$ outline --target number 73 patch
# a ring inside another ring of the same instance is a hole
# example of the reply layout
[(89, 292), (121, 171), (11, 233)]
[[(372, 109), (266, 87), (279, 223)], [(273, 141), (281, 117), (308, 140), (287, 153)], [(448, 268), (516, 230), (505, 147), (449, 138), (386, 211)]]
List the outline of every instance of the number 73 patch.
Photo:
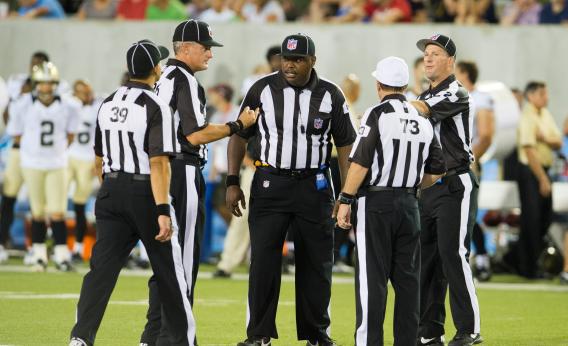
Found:
[(358, 132), (358, 135), (362, 137), (367, 137), (369, 135), (371, 128), (369, 126), (365, 125), (361, 125)]

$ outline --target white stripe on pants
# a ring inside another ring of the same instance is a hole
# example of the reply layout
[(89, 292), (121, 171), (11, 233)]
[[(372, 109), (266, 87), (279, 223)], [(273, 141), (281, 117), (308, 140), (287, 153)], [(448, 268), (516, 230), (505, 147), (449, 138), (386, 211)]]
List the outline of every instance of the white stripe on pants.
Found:
[(358, 199), (357, 222), (356, 235), (359, 272), (358, 281), (359, 279), (359, 301), (361, 305), (361, 311), (362, 315), (361, 324), (357, 327), (356, 334), (356, 345), (367, 345), (368, 323), (368, 293), (366, 257), (365, 220), (366, 197), (362, 197)]
[(463, 173), (459, 177), (464, 187), (464, 195), (461, 204), (460, 227), (459, 246), (460, 244), (459, 252), (465, 279), (465, 283), (470, 297), (472, 309), (474, 314), (474, 333), (480, 333), (480, 312), (471, 270), (470, 266), (465, 256), (469, 252), (465, 246), (465, 239), (468, 232), (468, 227), (470, 203), (470, 197), (472, 189), (472, 185), (471, 178), (469, 173)]
[[(183, 256), (183, 267), (188, 286), (188, 291), (191, 296), (191, 288), (193, 284), (194, 251), (195, 241), (196, 224), (198, 211), (199, 197), (195, 184), (196, 172), (196, 167), (192, 165), (186, 165), (186, 184), (187, 188), (186, 193), (186, 213)], [(190, 333), (190, 345), (192, 345), (195, 339), (196, 329), (196, 324), (194, 319), (192, 324), (188, 324), (188, 333)]]
[(173, 232), (171, 241), (172, 247), (172, 253), (175, 269), (176, 278), (181, 292), (184, 308), (186, 312), (188, 329), (187, 332), (188, 344), (192, 346), (195, 339), (196, 328), (195, 327), (195, 321), (190, 303), (188, 297), (185, 293), (188, 292), (188, 284), (185, 278), (181, 248), (179, 242), (177, 241), (178, 237), (179, 229), (174, 208), (170, 204), (170, 212)]

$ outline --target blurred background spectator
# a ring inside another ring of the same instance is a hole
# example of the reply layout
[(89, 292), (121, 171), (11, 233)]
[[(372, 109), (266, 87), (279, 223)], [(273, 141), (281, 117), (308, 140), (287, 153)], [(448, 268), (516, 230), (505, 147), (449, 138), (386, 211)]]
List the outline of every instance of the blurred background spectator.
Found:
[(536, 0), (513, 0), (505, 5), (501, 19), (501, 24), (506, 25), (510, 25), (514, 24), (521, 25), (534, 25), (539, 24), (540, 20), (540, 13), (543, 6)]
[(65, 14), (63, 8), (60, 3), (56, 0), (18, 0), (19, 8), (17, 14), (20, 18), (32, 19), (35, 18), (61, 19), (65, 19)]
[(210, 8), (202, 12), (199, 16), (199, 20), (206, 22), (210, 24), (215, 23), (229, 22), (239, 20), (236, 14), (233, 10), (229, 8), (226, 0), (210, 0)]
[(150, 0), (149, 4), (146, 10), (146, 20), (183, 20), (187, 18), (186, 7), (178, 0)]
[(260, 23), (281, 22), (285, 22), (285, 16), (283, 8), (277, 0), (247, 0), (242, 6), (240, 10), (240, 15), (245, 21), (250, 22)]
[(367, 0), (364, 6), (365, 17), (365, 21), (369, 21), (378, 24), (390, 24), (398, 22), (410, 22), (412, 19), (412, 15), (410, 3), (406, 0)]
[[(209, 4), (208, 4), (207, 0), (191, 0), (191, 2), (187, 3), (186, 6), (186, 10), (188, 18), (192, 18), (193, 19), (199, 18), (202, 13), (209, 8)], [(243, 1), (241, 0), (235, 0), (238, 1)]]
[(126, 20), (144, 20), (146, 15), (146, 10), (148, 6), (148, 0), (119, 0), (116, 18)]
[(117, 0), (85, 0), (77, 13), (77, 18), (82, 20), (89, 19), (106, 20), (115, 19), (117, 12)]
[(540, 16), (540, 24), (553, 24), (568, 23), (568, 7), (567, 0), (550, 0), (549, 2), (544, 4), (541, 11)]
[(429, 0), (429, 16), (431, 22), (440, 23), (449, 23), (454, 22), (457, 14), (458, 2), (457, 0)]
[(498, 22), (495, 5), (493, 0), (458, 0), (455, 22), (459, 24), (468, 24), (489, 23), (493, 24)]
[(0, 19), (5, 16), (33, 18), (37, 17), (58, 18), (76, 15), (80, 19), (156, 20), (170, 20), (197, 19), (211, 23), (222, 23), (242, 21), (258, 23), (306, 22), (315, 23), (346, 23), (359, 22), (386, 25), (396, 23), (454, 23), (458, 25), (497, 24), (509, 25), (568, 24), (568, 0), (58, 0), (0, 0)]

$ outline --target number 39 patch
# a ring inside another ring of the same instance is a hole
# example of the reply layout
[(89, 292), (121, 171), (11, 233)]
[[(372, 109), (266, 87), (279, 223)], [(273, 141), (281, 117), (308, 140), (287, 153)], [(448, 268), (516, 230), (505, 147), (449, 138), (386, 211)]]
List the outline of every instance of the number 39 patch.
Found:
[(361, 125), (358, 132), (358, 135), (362, 137), (367, 137), (371, 129), (369, 126), (365, 125)]

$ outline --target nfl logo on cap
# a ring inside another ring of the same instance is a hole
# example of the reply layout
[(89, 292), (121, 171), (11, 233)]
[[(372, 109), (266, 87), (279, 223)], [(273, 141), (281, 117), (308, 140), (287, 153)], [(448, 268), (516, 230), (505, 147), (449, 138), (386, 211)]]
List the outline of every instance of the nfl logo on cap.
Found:
[(435, 34), (437, 35), (433, 35), (431, 38), (430, 36), (430, 39), (435, 41), (439, 38), (440, 34)]
[(290, 50), (295, 50), (297, 47), (297, 43), (299, 42), (295, 39), (289, 39), (287, 42), (287, 49)]

